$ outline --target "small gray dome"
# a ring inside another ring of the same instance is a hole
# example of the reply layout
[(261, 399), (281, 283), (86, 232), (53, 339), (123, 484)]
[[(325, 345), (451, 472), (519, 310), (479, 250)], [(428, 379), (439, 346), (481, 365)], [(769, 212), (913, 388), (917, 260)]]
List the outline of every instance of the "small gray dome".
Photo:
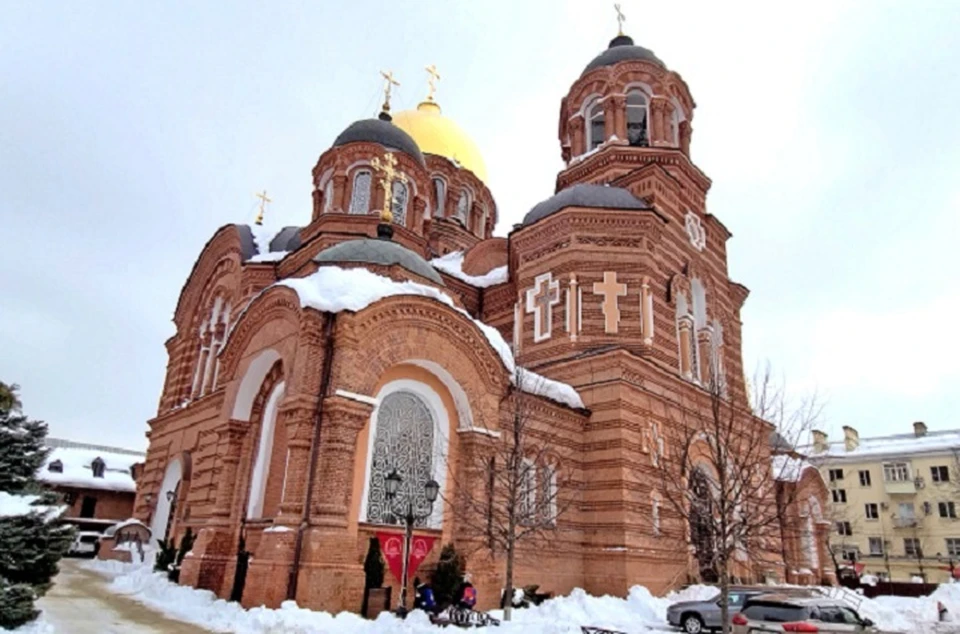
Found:
[(312, 260), (318, 263), (333, 263), (346, 262), (365, 263), (388, 266), (397, 265), (415, 274), (440, 285), (444, 285), (442, 278), (433, 267), (422, 257), (410, 250), (392, 241), (377, 239), (359, 239), (340, 243), (319, 252)]
[(634, 44), (633, 40), (629, 36), (621, 35), (611, 40), (609, 48), (592, 60), (585, 68), (581, 75), (582, 76), (594, 69), (612, 65), (622, 61), (633, 60), (644, 60), (652, 62), (663, 68), (667, 67), (651, 50)]
[(426, 165), (422, 152), (413, 138), (403, 130), (388, 121), (380, 119), (366, 119), (351, 123), (335, 140), (332, 146), (336, 147), (355, 142), (370, 142), (377, 143), (389, 149), (400, 151), (406, 153), (422, 165)]
[(528, 225), (568, 207), (578, 207), (616, 209), (652, 210), (651, 206), (643, 200), (636, 197), (626, 189), (604, 185), (588, 184), (576, 184), (535, 205), (524, 217), (522, 225)]

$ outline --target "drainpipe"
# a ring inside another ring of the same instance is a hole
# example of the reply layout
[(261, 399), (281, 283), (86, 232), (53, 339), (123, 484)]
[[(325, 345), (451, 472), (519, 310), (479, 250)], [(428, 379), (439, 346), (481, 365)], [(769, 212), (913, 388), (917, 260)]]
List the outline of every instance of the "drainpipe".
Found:
[(304, 532), (308, 525), (317, 464), (319, 456), (323, 409), (323, 404), (328, 391), (332, 369), (335, 313), (327, 313), (324, 329), (324, 356), (319, 394), (315, 414), (306, 495), (303, 507), (301, 522), (296, 535), (292, 564), (287, 586), (287, 600), (295, 600), (297, 592), (298, 576), (300, 568)]

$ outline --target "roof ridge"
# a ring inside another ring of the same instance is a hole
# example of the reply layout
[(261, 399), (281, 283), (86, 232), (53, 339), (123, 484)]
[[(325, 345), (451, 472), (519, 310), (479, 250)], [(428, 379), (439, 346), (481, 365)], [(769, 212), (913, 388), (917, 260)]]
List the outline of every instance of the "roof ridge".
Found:
[(84, 449), (124, 455), (139, 456), (145, 457), (147, 452), (110, 446), (87, 443), (65, 439), (47, 437), (44, 442), (47, 447), (51, 448)]

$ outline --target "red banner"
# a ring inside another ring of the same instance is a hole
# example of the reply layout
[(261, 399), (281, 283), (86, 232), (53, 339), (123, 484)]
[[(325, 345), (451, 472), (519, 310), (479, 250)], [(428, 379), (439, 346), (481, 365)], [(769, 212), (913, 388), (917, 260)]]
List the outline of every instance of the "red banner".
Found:
[[(402, 570), (404, 535), (400, 533), (376, 532), (383, 556), (391, 572), (397, 580), (401, 581), (403, 572)], [(437, 538), (433, 536), (421, 536), (413, 535), (411, 545), (411, 550), (408, 560), (408, 579), (412, 578), (416, 571), (429, 554)]]

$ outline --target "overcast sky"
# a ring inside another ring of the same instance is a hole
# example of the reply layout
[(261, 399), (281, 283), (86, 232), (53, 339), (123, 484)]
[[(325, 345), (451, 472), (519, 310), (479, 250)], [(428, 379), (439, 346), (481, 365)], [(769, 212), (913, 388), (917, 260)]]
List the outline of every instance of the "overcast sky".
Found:
[[(478, 141), (500, 212), (499, 236), (540, 200), (552, 194), (561, 154), (556, 136), (560, 98), (617, 30), (609, 3), (512, 0), (409, 2), (7, 2), (0, 33), (0, 380), (21, 383), (26, 413), (49, 422), (53, 435), (144, 448), (145, 421), (154, 415), (167, 361), (163, 343), (173, 332), (171, 316), (184, 281), (207, 239), (224, 223), (252, 221), (256, 191), (265, 187), (274, 200), (268, 222), (304, 225), (310, 218), (311, 167), (346, 124), (377, 112), (380, 69), (392, 68), (401, 81), (393, 108), (412, 108), (425, 94), (425, 64), (436, 63), (442, 74), (437, 101)], [(911, 2), (699, 3), (622, 0), (627, 32), (685, 77), (696, 100), (691, 157), (714, 181), (707, 208), (730, 228), (730, 276), (752, 289), (742, 314), (746, 367), (768, 359), (796, 393), (818, 389), (828, 401), (824, 424), (834, 438), (845, 423), (868, 435), (908, 431), (913, 420), (925, 420), (932, 429), (960, 427), (960, 337), (953, 322), (960, 310), (956, 242), (960, 228), (960, 80), (960, 2), (925, 0)]]

